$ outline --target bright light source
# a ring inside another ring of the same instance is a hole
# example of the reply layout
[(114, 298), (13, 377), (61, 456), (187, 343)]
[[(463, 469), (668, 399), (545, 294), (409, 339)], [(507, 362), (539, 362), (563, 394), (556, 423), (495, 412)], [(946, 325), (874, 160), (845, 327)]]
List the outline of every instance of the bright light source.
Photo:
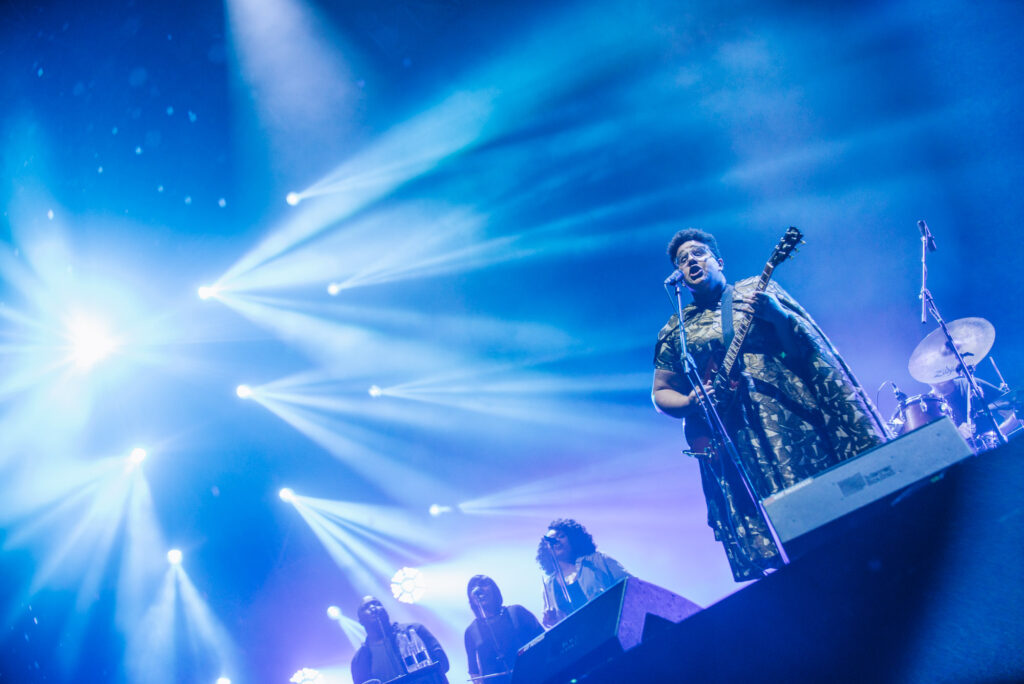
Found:
[(422, 574), (419, 570), (412, 568), (404, 567), (395, 573), (391, 580), (391, 588), (393, 596), (400, 602), (411, 604), (418, 602), (423, 596), (426, 589), (426, 585)]
[(117, 342), (108, 332), (105, 326), (98, 321), (83, 316), (79, 316), (69, 324), (68, 333), (72, 347), (72, 357), (77, 366), (84, 369), (90, 367), (110, 354), (117, 348)]
[(339, 607), (331, 605), (327, 609), (327, 614), (329, 618), (336, 620), (341, 617), (341, 611)]
[(167, 552), (167, 559), (170, 564), (175, 565), (179, 565), (182, 561), (182, 552), (178, 549), (172, 549)]
[(289, 192), (286, 197), (286, 201), (290, 206), (295, 206), (301, 201), (301, 197), (298, 193), (294, 192)]
[(132, 463), (137, 464), (141, 463), (145, 459), (147, 455), (146, 450), (140, 447), (135, 447), (130, 453), (129, 459)]
[(303, 668), (295, 673), (288, 681), (294, 684), (320, 684), (324, 681), (322, 675), (314, 669), (310, 668)]
[(198, 295), (202, 300), (206, 300), (216, 295), (218, 290), (212, 286), (202, 286), (198, 288)]
[(454, 509), (450, 506), (445, 506), (437, 504), (432, 504), (428, 509), (430, 516), (437, 517), (446, 513), (451, 513)]
[(383, 391), (378, 385), (373, 385), (369, 388), (368, 392), (371, 397), (375, 398), (382, 397)]
[(328, 294), (332, 296), (336, 296), (340, 292), (341, 288), (340, 284), (331, 282), (327, 287)]
[(222, 676), (217, 679), (215, 684), (231, 684), (231, 682), (230, 678)]
[(247, 385), (242, 384), (242, 385), (237, 386), (236, 391), (237, 396), (244, 399), (249, 398), (253, 395), (252, 389)]
[(282, 488), (279, 492), (279, 496), (283, 501), (288, 502), (294, 502), (295, 498), (295, 495), (292, 489), (288, 488)]

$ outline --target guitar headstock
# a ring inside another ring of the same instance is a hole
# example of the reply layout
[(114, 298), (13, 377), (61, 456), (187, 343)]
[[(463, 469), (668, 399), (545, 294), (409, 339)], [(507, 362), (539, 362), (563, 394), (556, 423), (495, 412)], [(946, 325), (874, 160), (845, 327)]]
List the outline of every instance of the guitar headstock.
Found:
[(775, 248), (768, 262), (774, 267), (780, 264), (791, 256), (797, 245), (803, 243), (803, 235), (799, 229), (791, 226), (787, 230)]

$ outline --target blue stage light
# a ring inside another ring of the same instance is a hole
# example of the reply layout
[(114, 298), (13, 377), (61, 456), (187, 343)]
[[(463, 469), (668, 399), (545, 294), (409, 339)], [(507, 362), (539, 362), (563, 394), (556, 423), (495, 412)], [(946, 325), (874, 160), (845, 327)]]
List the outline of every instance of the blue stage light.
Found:
[(249, 398), (253, 395), (253, 390), (247, 385), (244, 384), (237, 386), (236, 391), (237, 396), (244, 399)]
[(295, 501), (295, 495), (292, 489), (288, 488), (283, 488), (279, 491), (279, 495), (282, 500), (290, 503)]
[(330, 619), (336, 620), (341, 617), (341, 611), (339, 607), (331, 605), (327, 609), (327, 614)]
[(182, 552), (178, 549), (172, 549), (167, 552), (167, 558), (168, 562), (172, 565), (180, 565), (183, 559)]
[(289, 192), (286, 197), (286, 201), (289, 205), (293, 206), (297, 205), (300, 201), (301, 197), (298, 193), (294, 192)]

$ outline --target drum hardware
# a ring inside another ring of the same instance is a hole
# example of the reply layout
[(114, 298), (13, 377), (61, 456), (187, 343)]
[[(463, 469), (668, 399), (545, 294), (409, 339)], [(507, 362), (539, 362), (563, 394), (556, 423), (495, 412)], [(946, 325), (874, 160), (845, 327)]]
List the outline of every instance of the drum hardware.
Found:
[[(922, 277), (919, 297), (922, 305), (922, 324), (926, 323), (928, 313), (935, 320), (939, 327), (920, 342), (911, 357), (908, 369), (914, 378), (929, 384), (948, 381), (959, 377), (966, 381), (967, 387), (965, 394), (966, 403), (967, 431), (975, 434), (975, 409), (973, 404), (984, 397), (974, 375), (974, 368), (991, 349), (995, 336), (994, 326), (983, 318), (971, 318), (959, 319), (947, 324), (941, 315), (934, 298), (927, 287), (927, 253), (936, 249), (934, 237), (922, 219), (918, 224), (921, 235), (921, 261)], [(995, 436), (998, 444), (1005, 444), (1006, 440), (986, 403), (980, 401), (979, 414), (985, 415), (996, 425)]]

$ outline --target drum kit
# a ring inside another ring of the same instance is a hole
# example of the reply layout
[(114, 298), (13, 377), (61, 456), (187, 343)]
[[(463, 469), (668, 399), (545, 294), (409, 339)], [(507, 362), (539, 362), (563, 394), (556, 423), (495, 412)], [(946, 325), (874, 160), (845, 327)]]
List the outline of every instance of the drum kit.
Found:
[[(892, 382), (898, 404), (887, 425), (893, 435), (901, 435), (947, 416), (959, 424), (962, 433), (974, 449), (980, 452), (1001, 444), (1000, 435), (1014, 436), (1022, 430), (1018, 415), (1024, 417), (1024, 394), (1019, 390), (1010, 390), (993, 359), (988, 358), (1000, 381), (998, 386), (986, 383), (988, 390), (979, 397), (972, 395), (965, 377), (965, 371), (973, 376), (976, 367), (988, 354), (994, 344), (995, 330), (990, 322), (982, 318), (972, 317), (951, 321), (946, 326), (952, 345), (941, 327), (933, 331), (920, 342), (911, 355), (907, 368), (913, 378), (934, 388), (931, 392), (909, 396), (899, 390)], [(965, 361), (964, 369), (960, 368), (954, 350)]]
[(927, 323), (929, 314), (940, 326), (924, 338), (913, 351), (908, 366), (911, 377), (932, 386), (932, 391), (910, 397), (891, 382), (897, 401), (897, 407), (887, 426), (893, 436), (898, 436), (944, 417), (951, 418), (972, 448), (979, 453), (1005, 443), (1022, 432), (1022, 419), (1024, 415), (1024, 398), (1019, 390), (1010, 391), (993, 358), (988, 358), (1000, 382), (998, 387), (975, 378), (976, 367), (989, 354), (995, 339), (995, 328), (989, 321), (978, 317), (961, 318), (947, 323), (940, 314), (936, 302), (927, 287), (927, 254), (937, 250), (935, 238), (924, 219), (916, 222), (921, 236), (921, 324)]

